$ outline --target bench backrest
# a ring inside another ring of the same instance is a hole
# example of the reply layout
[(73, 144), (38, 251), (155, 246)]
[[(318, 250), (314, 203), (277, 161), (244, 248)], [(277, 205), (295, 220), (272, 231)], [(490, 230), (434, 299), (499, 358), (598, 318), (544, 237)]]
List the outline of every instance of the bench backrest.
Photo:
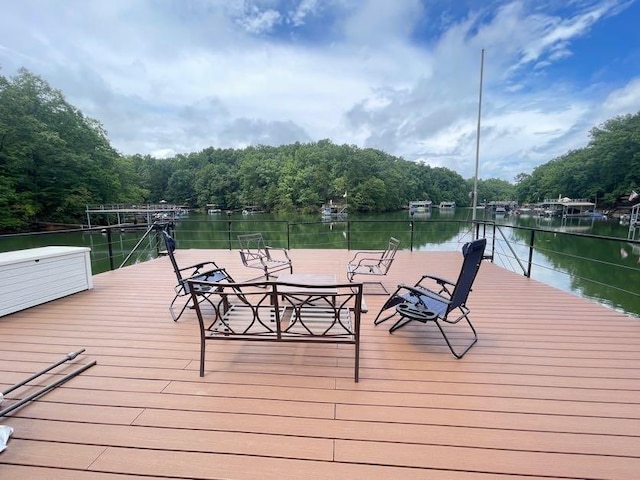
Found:
[[(204, 375), (206, 341), (215, 340), (283, 341), (323, 343), (346, 343), (354, 346), (354, 381), (359, 382), (359, 346), (363, 283), (312, 285), (269, 281), (234, 283), (218, 283), (187, 280), (197, 315), (201, 334), (200, 376)], [(198, 292), (210, 292), (205, 296)]]
[[(235, 336), (246, 337), (272, 337), (272, 339), (307, 340), (314, 338), (352, 343), (359, 334), (362, 305), (362, 283), (314, 285), (272, 281), (246, 282), (238, 283), (189, 281), (189, 286), (193, 296), (195, 309), (200, 323), (201, 333), (209, 337), (218, 335), (223, 338)], [(199, 291), (214, 291), (208, 298), (209, 303), (196, 302)], [(209, 328), (213, 321), (219, 327)]]

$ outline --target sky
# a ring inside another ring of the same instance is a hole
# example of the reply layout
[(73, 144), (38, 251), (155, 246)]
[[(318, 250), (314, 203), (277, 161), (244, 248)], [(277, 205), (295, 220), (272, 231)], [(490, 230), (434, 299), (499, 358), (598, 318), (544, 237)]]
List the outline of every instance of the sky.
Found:
[(381, 150), (404, 159), (453, 170), (466, 179), (475, 177), (476, 158), (479, 179), (497, 178), (512, 182), (519, 173), (532, 173), (536, 167), (588, 143), (590, 130), (617, 116), (640, 112), (640, 0), (63, 0), (0, 0), (0, 76), (13, 77), (22, 66), (62, 92), (67, 101), (104, 126), (113, 147), (122, 154), (150, 155), (161, 158), (201, 151), (205, 148), (243, 148), (250, 145), (276, 145), (323, 140)]

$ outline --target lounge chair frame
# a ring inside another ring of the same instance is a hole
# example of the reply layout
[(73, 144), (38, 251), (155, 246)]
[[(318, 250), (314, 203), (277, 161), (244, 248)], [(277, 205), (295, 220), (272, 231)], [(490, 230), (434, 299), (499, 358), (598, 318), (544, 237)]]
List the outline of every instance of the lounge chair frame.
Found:
[[(161, 230), (165, 245), (167, 256), (169, 257), (177, 279), (177, 283), (174, 289), (175, 295), (170, 304), (169, 309), (172, 318), (174, 322), (178, 321), (187, 308), (193, 306), (192, 299), (188, 280), (198, 280), (216, 282), (228, 281), (233, 283), (233, 280), (224, 268), (219, 267), (214, 261), (206, 261), (183, 267), (179, 266), (175, 257), (175, 252), (177, 245), (175, 240), (165, 229)], [(199, 292), (199, 301), (207, 300), (208, 296), (213, 292), (203, 291)], [(178, 299), (184, 299), (184, 303), (176, 310), (175, 305)]]
[[(462, 358), (478, 340), (477, 333), (469, 317), (470, 309), (465, 305), (483, 258), (484, 250), (486, 246), (486, 239), (479, 239), (466, 243), (463, 247), (463, 262), (457, 282), (453, 282), (441, 277), (433, 275), (423, 275), (415, 285), (400, 284), (397, 289), (387, 300), (374, 320), (374, 324), (377, 325), (395, 316), (400, 317), (390, 329), (390, 334), (415, 320), (422, 323), (434, 322), (444, 338), (451, 353), (458, 359)], [(462, 320), (466, 322), (472, 334), (472, 340), (462, 349), (455, 349), (443, 327), (444, 324), (456, 324)], [(429, 289), (426, 285), (431, 282), (439, 286), (436, 290)], [(383, 316), (383, 312), (393, 307), (393, 313)]]

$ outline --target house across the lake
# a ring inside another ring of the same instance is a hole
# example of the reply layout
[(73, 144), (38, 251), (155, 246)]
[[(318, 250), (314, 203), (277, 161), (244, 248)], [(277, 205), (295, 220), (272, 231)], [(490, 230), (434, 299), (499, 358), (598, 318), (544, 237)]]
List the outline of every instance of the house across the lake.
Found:
[(597, 217), (604, 215), (595, 211), (596, 203), (583, 199), (573, 199), (566, 197), (555, 200), (545, 200), (540, 205), (543, 216), (567, 218), (576, 217)]

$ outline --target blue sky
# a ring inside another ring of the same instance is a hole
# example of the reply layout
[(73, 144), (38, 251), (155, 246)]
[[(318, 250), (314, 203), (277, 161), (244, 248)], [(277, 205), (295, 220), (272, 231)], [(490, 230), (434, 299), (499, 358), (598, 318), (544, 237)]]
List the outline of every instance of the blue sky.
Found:
[(0, 73), (10, 78), (23, 66), (63, 92), (68, 101), (103, 124), (115, 149), (124, 154), (149, 154), (160, 158), (210, 147), (237, 148), (258, 144), (273, 145), (330, 139), (335, 143), (377, 148), (409, 160), (450, 168), (467, 179), (474, 175), (481, 50), (485, 50), (479, 177), (509, 180), (569, 151), (587, 145), (590, 130), (610, 118), (640, 112), (640, 0), (211, 0), (20, 0), (0, 0)]

